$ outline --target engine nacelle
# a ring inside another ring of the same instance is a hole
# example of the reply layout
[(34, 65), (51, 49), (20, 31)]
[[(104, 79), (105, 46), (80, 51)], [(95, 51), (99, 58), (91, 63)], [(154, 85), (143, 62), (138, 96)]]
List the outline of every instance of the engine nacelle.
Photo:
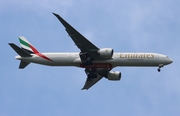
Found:
[(107, 58), (112, 58), (114, 52), (112, 48), (103, 48), (98, 51), (98, 52), (100, 55), (100, 57)]
[(113, 71), (109, 72), (107, 76), (108, 80), (120, 80), (121, 78), (121, 72), (116, 71)]

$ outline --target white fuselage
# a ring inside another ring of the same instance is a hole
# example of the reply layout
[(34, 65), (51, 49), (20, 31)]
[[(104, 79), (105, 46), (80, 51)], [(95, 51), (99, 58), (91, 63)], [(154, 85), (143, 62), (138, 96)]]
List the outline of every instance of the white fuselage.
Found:
[(30, 54), (34, 56), (30, 57), (26, 57), (16, 56), (16, 59), (34, 63), (51, 66), (73, 66), (85, 68), (113, 68), (117, 66), (153, 66), (166, 65), (172, 63), (172, 61), (169, 57), (162, 54), (152, 53), (114, 53), (112, 58), (111, 59), (95, 60), (94, 60), (92, 65), (87, 67), (83, 66), (81, 60), (79, 56), (79, 53), (41, 53), (44, 55), (50, 59), (51, 59), (51, 61), (43, 58), (35, 54)]

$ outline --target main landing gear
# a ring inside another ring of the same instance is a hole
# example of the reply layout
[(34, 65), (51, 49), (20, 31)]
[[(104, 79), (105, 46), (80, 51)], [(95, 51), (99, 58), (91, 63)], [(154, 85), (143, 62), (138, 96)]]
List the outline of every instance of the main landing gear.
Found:
[(97, 70), (93, 69), (89, 68), (90, 69), (86, 68), (85, 71), (87, 75), (88, 79), (97, 78), (97, 74), (94, 72)]
[(165, 65), (161, 64), (160, 64), (158, 69), (157, 70), (159, 73), (161, 70), (161, 68)]
[(82, 53), (82, 51), (79, 55), (84, 66), (92, 65), (93, 58), (87, 55), (89, 54), (86, 53)]

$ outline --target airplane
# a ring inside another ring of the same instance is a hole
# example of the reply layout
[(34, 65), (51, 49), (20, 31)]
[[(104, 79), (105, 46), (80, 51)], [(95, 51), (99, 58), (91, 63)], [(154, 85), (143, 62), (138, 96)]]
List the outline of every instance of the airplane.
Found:
[(33, 63), (40, 64), (50, 66), (74, 66), (82, 68), (84, 68), (85, 74), (86, 72), (87, 78), (85, 84), (82, 89), (83, 90), (87, 90), (104, 77), (108, 79), (109, 80), (116, 81), (121, 79), (121, 72), (117, 71), (110, 71), (114, 68), (120, 66), (134, 66), (141, 67), (139, 66), (146, 67), (158, 67), (158, 72), (160, 72), (162, 67), (166, 65), (170, 64), (174, 61), (172, 59), (165, 55), (156, 53), (139, 53), (141, 52), (136, 53), (132, 52), (133, 53), (120, 52), (116, 53), (112, 48), (99, 48), (92, 43), (81, 34), (61, 17), (57, 14), (53, 13), (62, 24), (65, 28), (65, 29), (74, 42), (76, 46), (80, 49), (80, 52), (70, 53), (41, 53), (24, 37), (19, 35), (19, 39), (21, 47), (19, 47), (13, 43), (9, 43), (10, 46), (16, 51), (19, 56), (14, 57), (20, 61), (19, 69), (24, 69), (28, 64)]

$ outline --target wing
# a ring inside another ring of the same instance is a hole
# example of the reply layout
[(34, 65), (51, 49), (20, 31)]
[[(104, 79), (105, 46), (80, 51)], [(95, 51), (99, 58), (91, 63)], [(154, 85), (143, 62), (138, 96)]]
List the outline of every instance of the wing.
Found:
[(102, 79), (103, 76), (99, 75), (98, 74), (96, 78), (88, 78), (87, 76), (87, 79), (83, 88), (82, 89), (82, 90), (86, 89), (87, 90), (91, 87), (101, 79)]
[(87, 90), (91, 87), (101, 79), (102, 79), (103, 75), (107, 75), (108, 73), (111, 69), (106, 69), (104, 68), (100, 69), (102, 68), (91, 69), (87, 68), (86, 67), (85, 72), (87, 76), (87, 79), (83, 88), (82, 89), (82, 90), (86, 89)]
[(81, 51), (82, 52), (97, 51), (100, 49), (97, 47), (88, 40), (75, 29), (62, 18), (57, 14), (53, 13), (63, 25), (66, 29), (67, 32), (72, 39), (76, 45)]
[[(85, 65), (90, 65), (92, 64), (92, 60), (100, 60), (104, 58), (101, 58), (97, 52), (100, 49), (97, 47), (88, 40), (75, 29), (69, 24), (61, 17), (57, 14), (53, 13), (55, 15), (65, 28), (65, 29), (74, 42), (77, 47), (81, 50), (80, 55), (81, 60), (84, 66)], [(85, 70), (87, 77), (87, 79), (83, 88), (81, 89), (88, 89), (96, 83), (102, 78), (104, 74), (99, 73), (99, 71), (95, 70), (97, 71), (92, 71), (92, 69), (87, 69)], [(106, 71), (102, 71), (103, 73), (107, 73), (108, 71), (108, 70)], [(90, 75), (88, 74), (91, 73)], [(96, 76), (91, 76), (94, 75)]]

